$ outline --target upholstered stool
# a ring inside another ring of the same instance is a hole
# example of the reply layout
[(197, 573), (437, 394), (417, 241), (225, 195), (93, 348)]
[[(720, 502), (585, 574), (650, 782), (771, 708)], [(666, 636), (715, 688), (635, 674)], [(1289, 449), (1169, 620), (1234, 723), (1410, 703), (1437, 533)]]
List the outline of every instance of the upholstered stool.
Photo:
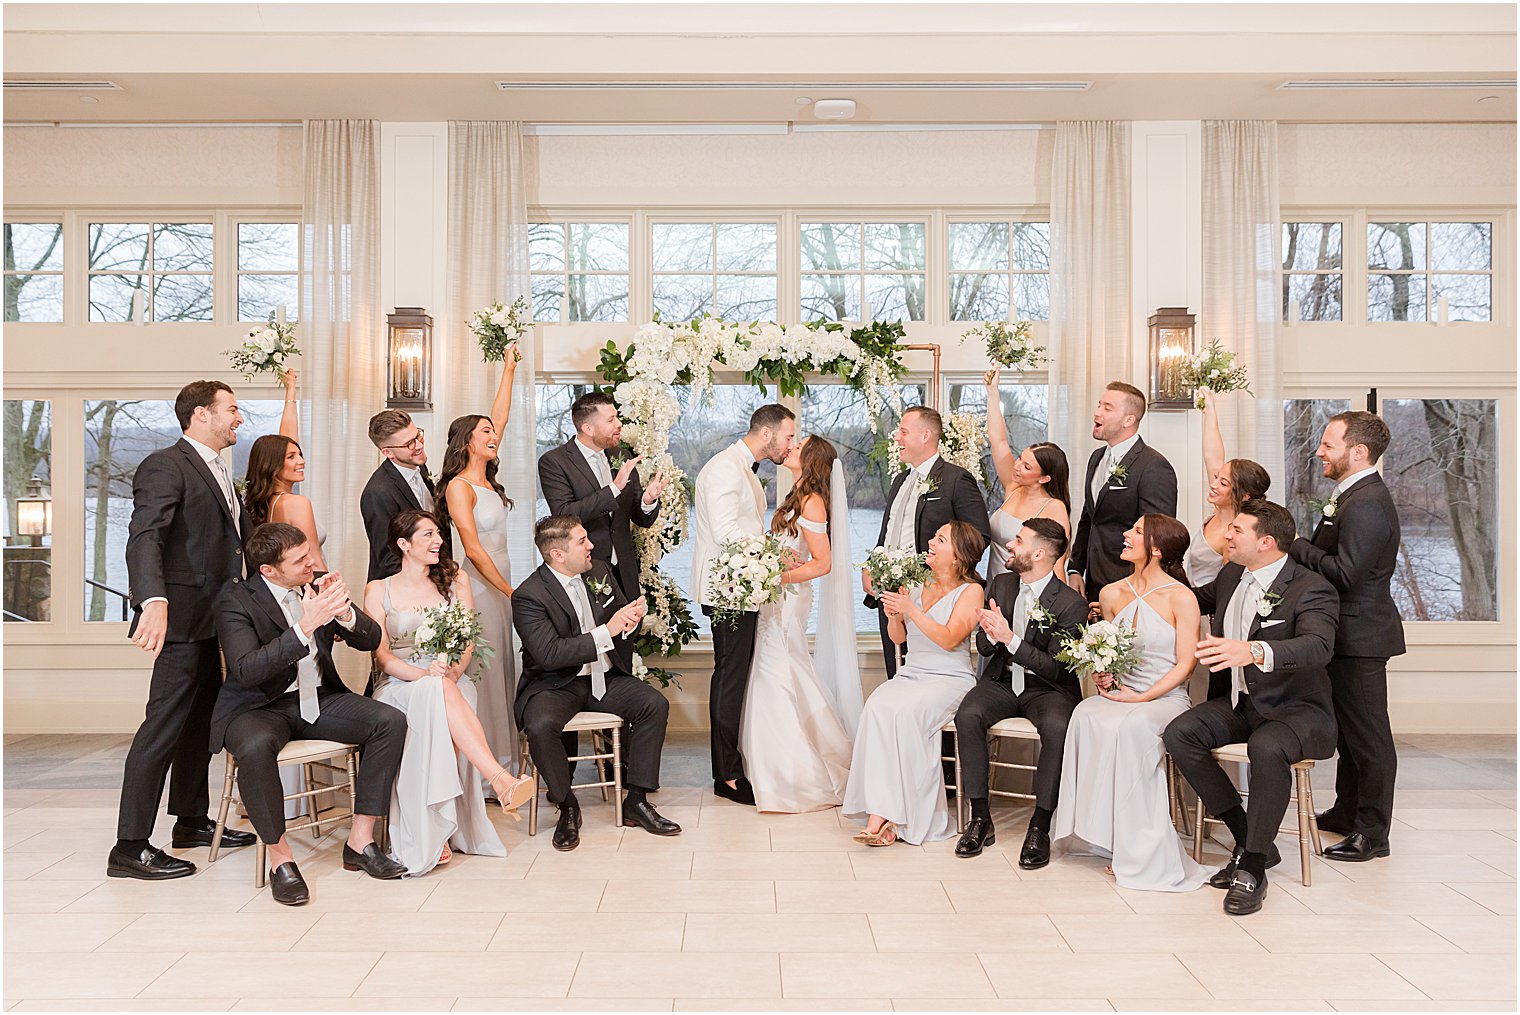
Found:
[[(1323, 850), (1313, 803), (1311, 774), (1315, 764), (1314, 760), (1304, 760), (1291, 765), (1294, 776), (1295, 792), (1290, 799), (1297, 804), (1297, 821), (1301, 863), (1302, 884), (1307, 887), (1311, 885), (1311, 860), (1313, 855), (1322, 855)], [(1198, 804), (1193, 834), (1193, 859), (1201, 863), (1206, 823), (1221, 824), (1218, 820), (1208, 815), (1200, 798)], [(1221, 763), (1231, 762), (1242, 765), (1242, 772), (1249, 763), (1247, 743), (1234, 743), (1215, 749), (1211, 752), (1214, 758)], [(1247, 799), (1249, 795), (1245, 789), (1240, 789), (1241, 799)]]
[[(590, 731), (592, 735), (592, 754), (571, 756), (569, 762), (593, 761), (596, 781), (574, 784), (572, 788), (600, 788), (604, 802), (609, 800), (608, 789), (612, 790), (610, 801), (613, 806), (613, 821), (616, 828), (622, 826), (622, 777), (620, 736), (623, 723), (621, 717), (609, 713), (583, 711), (576, 714), (563, 728), (564, 732), (577, 732)], [(523, 759), (522, 776), (534, 775), (535, 771), (526, 734), (520, 733), (520, 748)], [(529, 805), (529, 836), (537, 834), (538, 796), (536, 792)], [(611, 778), (604, 778), (602, 767), (604, 760), (611, 763)]]

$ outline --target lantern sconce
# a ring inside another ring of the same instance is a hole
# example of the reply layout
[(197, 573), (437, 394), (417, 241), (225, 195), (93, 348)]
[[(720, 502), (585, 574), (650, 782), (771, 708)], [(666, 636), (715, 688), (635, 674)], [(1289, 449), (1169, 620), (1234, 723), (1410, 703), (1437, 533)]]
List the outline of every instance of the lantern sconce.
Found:
[(1149, 395), (1151, 408), (1166, 409), (1187, 409), (1193, 406), (1192, 394), (1183, 383), (1184, 368), (1193, 351), (1193, 342), (1196, 318), (1184, 308), (1159, 308), (1148, 320), (1150, 351), (1151, 382)]
[(431, 351), (433, 320), (422, 307), (398, 307), (387, 316), (388, 336), (388, 366), (387, 407), (416, 411), (431, 411)]
[(49, 490), (43, 486), (40, 476), (32, 476), (22, 497), (17, 499), (17, 521), (16, 532), (19, 537), (27, 537), (31, 545), (40, 545), (43, 538), (51, 535), (51, 514), (52, 502)]

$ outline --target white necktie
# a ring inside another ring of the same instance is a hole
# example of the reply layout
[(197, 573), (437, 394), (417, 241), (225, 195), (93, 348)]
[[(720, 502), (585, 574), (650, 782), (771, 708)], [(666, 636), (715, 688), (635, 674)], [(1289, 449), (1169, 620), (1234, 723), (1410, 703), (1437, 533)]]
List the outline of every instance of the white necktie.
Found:
[(416, 498), (419, 507), (425, 510), (429, 510), (433, 507), (432, 499), (422, 478), (420, 468), (409, 469), (408, 483)]
[[(1250, 619), (1258, 599), (1259, 587), (1251, 572), (1244, 572), (1226, 611), (1226, 635), (1235, 640), (1249, 640)], [(1249, 693), (1245, 683), (1242, 667), (1231, 667), (1231, 706), (1236, 706), (1242, 694)]]
[[(320, 714), (317, 696), (317, 691), (320, 681), (320, 675), (316, 659), (316, 647), (313, 643), (306, 656), (297, 663), (297, 687), (301, 719), (308, 723), (314, 723)], [(302, 612), (298, 593), (294, 590), (289, 590), (285, 598), (285, 611), (293, 626), (297, 625)]]
[[(619, 495), (614, 485), (613, 476), (607, 455), (602, 452), (592, 452), (589, 456), (591, 460), (593, 469), (602, 485), (613, 490), (614, 496)], [(614, 566), (618, 563), (616, 550), (614, 546), (609, 560)]]
[(1107, 483), (1109, 470), (1112, 464), (1114, 450), (1111, 444), (1106, 450), (1097, 470), (1096, 470), (1091, 488), (1092, 500), (1096, 502), (1101, 491)]
[[(574, 595), (575, 605), (583, 634), (590, 634), (596, 627), (587, 588), (581, 576), (576, 576), (570, 582)], [(599, 652), (596, 658), (589, 666), (592, 685), (592, 698), (601, 699), (606, 693), (606, 666)]]
[(909, 469), (898, 497), (892, 508), (892, 528), (889, 534), (889, 545), (909, 549), (916, 549), (916, 541), (913, 530), (915, 519), (909, 516), (917, 513), (913, 509), (916, 503), (916, 497), (919, 481), (919, 475), (917, 469)]
[[(1015, 637), (1022, 639), (1027, 628), (1029, 607), (1032, 600), (1032, 587), (1020, 582), (1020, 591), (1016, 599), (1011, 621), (1011, 628)], [(1024, 668), (1015, 662), (1010, 661), (1010, 679), (1014, 695), (1021, 694), (1025, 687), (1026, 674)]]
[(219, 456), (214, 456), (211, 461), (213, 465), (213, 471), (216, 476), (236, 529), (241, 532), (238, 506), (235, 489), (229, 468), (224, 460)]

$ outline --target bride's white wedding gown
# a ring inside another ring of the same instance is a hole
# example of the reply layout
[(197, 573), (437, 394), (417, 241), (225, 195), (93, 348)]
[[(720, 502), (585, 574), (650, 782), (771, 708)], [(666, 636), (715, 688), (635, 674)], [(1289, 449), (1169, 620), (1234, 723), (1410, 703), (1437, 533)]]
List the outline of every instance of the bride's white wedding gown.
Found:
[[(746, 690), (740, 729), (740, 746), (746, 776), (753, 786), (758, 811), (796, 813), (838, 806), (843, 799), (853, 744), (819, 679), (808, 645), (806, 627), (813, 599), (813, 582), (804, 582), (779, 603), (761, 606), (751, 673)], [(809, 556), (801, 531), (794, 535), (781, 534), (782, 542), (793, 549), (803, 563)], [(796, 523), (815, 533), (826, 533), (827, 525), (799, 517)]]

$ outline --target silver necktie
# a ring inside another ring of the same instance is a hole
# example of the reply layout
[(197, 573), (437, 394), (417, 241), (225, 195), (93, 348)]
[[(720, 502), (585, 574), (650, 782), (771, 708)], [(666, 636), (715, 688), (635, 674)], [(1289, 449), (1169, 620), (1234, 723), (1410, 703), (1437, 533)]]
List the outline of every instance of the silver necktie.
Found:
[[(587, 587), (579, 575), (570, 581), (575, 594), (575, 603), (583, 634), (589, 634), (593, 632), (595, 625)], [(606, 693), (606, 667), (599, 652), (590, 666), (590, 674), (592, 685), (592, 698), (601, 699)]]
[[(317, 694), (320, 677), (316, 659), (316, 646), (314, 641), (307, 654), (297, 663), (297, 687), (301, 719), (308, 723), (314, 723), (320, 715)], [(299, 594), (294, 590), (289, 590), (285, 598), (287, 616), (291, 621), (293, 626), (297, 626), (302, 612)]]
[[(1021, 582), (1019, 594), (1016, 599), (1011, 622), (1011, 628), (1015, 637), (1022, 639), (1027, 628), (1029, 607), (1032, 599), (1032, 587)], [(1015, 662), (1010, 661), (1010, 679), (1014, 695), (1021, 694), (1025, 687), (1026, 674), (1024, 668)]]
[[(1251, 614), (1254, 610), (1257, 583), (1251, 572), (1244, 572), (1226, 611), (1226, 634), (1234, 640), (1248, 641)], [(1231, 706), (1237, 706), (1241, 693), (1247, 693), (1242, 667), (1231, 667)]]
[(223, 495), (234, 523), (235, 528), (241, 533), (241, 529), (236, 491), (229, 468), (224, 460), (219, 456), (214, 456), (212, 461)]
[(1112, 463), (1114, 450), (1111, 444), (1106, 450), (1095, 473), (1091, 489), (1092, 498), (1095, 503), (1100, 493), (1108, 481), (1108, 473)]

